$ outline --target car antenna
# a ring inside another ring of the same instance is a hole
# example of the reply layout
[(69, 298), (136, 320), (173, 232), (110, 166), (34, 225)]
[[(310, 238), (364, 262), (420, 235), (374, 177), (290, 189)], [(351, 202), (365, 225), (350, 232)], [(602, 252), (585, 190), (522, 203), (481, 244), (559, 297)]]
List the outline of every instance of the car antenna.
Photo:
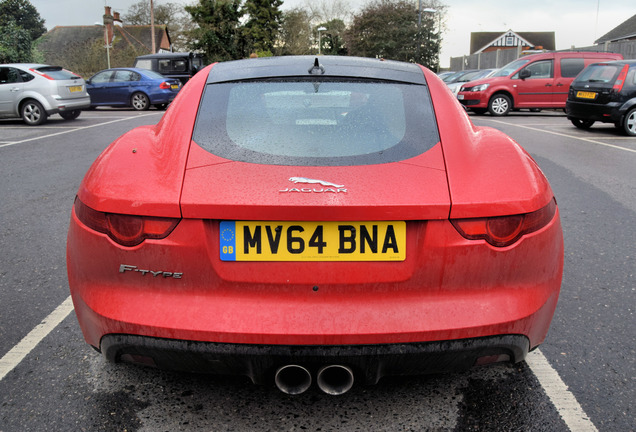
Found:
[(316, 56), (313, 66), (307, 71), (311, 74), (323, 74), (325, 73), (325, 69), (319, 62), (319, 60)]

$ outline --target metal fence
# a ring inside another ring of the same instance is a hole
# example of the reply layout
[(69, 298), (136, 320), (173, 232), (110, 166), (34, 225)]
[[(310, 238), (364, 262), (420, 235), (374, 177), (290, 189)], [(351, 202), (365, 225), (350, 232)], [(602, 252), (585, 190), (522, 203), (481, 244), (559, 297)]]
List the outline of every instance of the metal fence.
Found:
[[(459, 57), (454, 57), (450, 59), (450, 66), (449, 70), (454, 71), (473, 69), (499, 68), (520, 57), (523, 53), (520, 46), (516, 49), (501, 49), (494, 51)], [(622, 54), (625, 59), (636, 59), (636, 41), (621, 41), (586, 47), (573, 47), (567, 50), (559, 50), (562, 51), (578, 51), (601, 52), (612, 52)]]

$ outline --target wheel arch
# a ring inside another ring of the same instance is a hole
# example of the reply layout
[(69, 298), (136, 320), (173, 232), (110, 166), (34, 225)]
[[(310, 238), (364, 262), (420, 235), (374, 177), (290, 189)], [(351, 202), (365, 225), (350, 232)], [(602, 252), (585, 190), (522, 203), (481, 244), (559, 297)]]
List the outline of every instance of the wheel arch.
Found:
[(490, 103), (490, 100), (496, 96), (502, 94), (508, 97), (511, 101), (512, 107), (511, 105), (511, 109), (512, 111), (515, 107), (515, 98), (511, 92), (505, 88), (501, 88), (492, 92), (492, 93), (488, 99), (488, 103)]
[(29, 100), (33, 100), (39, 103), (43, 107), (47, 114), (47, 115), (51, 115), (52, 108), (48, 101), (40, 95), (36, 93), (32, 92), (24, 92), (19, 102), (16, 106), (17, 111), (14, 113), (18, 116), (21, 116), (22, 108)]

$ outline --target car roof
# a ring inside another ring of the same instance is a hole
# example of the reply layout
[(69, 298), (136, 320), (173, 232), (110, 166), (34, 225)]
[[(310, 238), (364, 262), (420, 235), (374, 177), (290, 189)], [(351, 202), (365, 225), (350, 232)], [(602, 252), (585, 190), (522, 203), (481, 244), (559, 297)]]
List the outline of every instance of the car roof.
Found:
[(5, 67), (9, 66), (14, 67), (30, 68), (37, 67), (59, 67), (57, 66), (49, 65), (45, 64), (27, 63), (10, 63), (8, 64), (0, 64), (0, 66)]
[(388, 60), (343, 56), (283, 56), (281, 57), (269, 57), (229, 61), (216, 64), (211, 70), (207, 79), (207, 83), (215, 83), (248, 79), (282, 77), (308, 77), (312, 76), (333, 77), (350, 77), (386, 80), (420, 84), (427, 84), (420, 66), (415, 64)]
[(628, 65), (632, 66), (636, 65), (636, 59), (632, 59), (630, 60), (624, 60), (608, 61), (604, 61), (595, 63), (593, 64), (612, 65)]
[(172, 52), (174, 53), (160, 53), (137, 56), (136, 59), (145, 59), (168, 58), (188, 58), (196, 56), (197, 55), (192, 53), (186, 52), (180, 53), (176, 53)]
[(142, 73), (150, 71), (147, 69), (131, 67), (114, 67), (116, 68), (105, 69), (98, 72), (111, 71), (118, 71), (122, 70), (127, 71), (132, 71)]

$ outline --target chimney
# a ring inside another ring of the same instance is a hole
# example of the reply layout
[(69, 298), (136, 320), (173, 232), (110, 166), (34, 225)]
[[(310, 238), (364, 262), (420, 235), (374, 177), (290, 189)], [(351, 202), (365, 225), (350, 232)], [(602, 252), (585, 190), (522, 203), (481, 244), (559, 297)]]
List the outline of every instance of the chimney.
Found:
[(111, 6), (105, 6), (105, 14), (103, 15), (104, 29), (104, 39), (106, 46), (110, 46), (113, 40), (114, 35), (113, 32), (113, 25), (114, 19), (111, 13)]
[(123, 27), (123, 23), (120, 17), (120, 13), (118, 12), (113, 12), (114, 18), (114, 25), (116, 26)]

